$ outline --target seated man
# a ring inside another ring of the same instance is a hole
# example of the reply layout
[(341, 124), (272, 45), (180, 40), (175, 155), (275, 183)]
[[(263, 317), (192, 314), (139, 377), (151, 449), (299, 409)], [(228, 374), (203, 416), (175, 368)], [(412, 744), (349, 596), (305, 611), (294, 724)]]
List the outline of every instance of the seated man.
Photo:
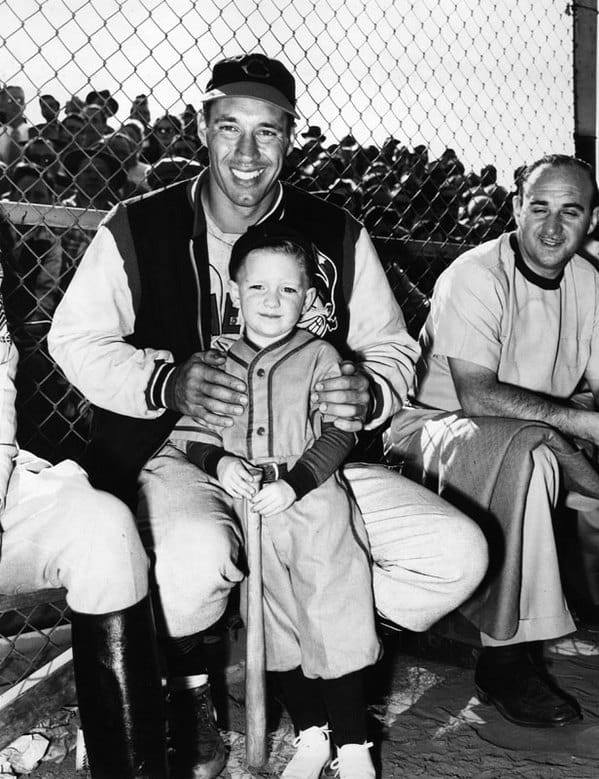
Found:
[[(16, 427), (14, 378), (18, 359), (0, 298), (0, 594), (20, 593), (47, 588), (66, 588), (71, 615), (74, 667), (80, 715), (93, 779), (132, 779), (138, 777), (161, 779), (167, 776), (162, 693), (151, 607), (148, 592), (148, 562), (131, 515), (126, 506), (111, 495), (91, 489), (86, 473), (74, 462), (67, 460), (55, 466), (18, 448), (15, 441)], [(11, 227), (0, 211), (0, 245), (4, 254), (11, 252)]]
[[(597, 472), (567, 439), (575, 439), (590, 449), (599, 442), (599, 413), (582, 405), (572, 406), (582, 382), (591, 390), (596, 408), (599, 397), (599, 273), (576, 253), (598, 220), (597, 186), (591, 168), (579, 159), (550, 154), (524, 169), (513, 203), (517, 229), (464, 254), (439, 277), (421, 339), (423, 354), (417, 372), (419, 382), (410, 404), (396, 415), (386, 438), (388, 457), (405, 463), (410, 472), (429, 485), (432, 476), (439, 491), (482, 523), (490, 543), (490, 566), (485, 599), (474, 603), (483, 647), (476, 670), (477, 691), (482, 700), (491, 700), (505, 717), (518, 724), (538, 727), (561, 725), (580, 717), (579, 705), (550, 681), (538, 661), (539, 642), (572, 633), (574, 626), (562, 589), (552, 521), (560, 487), (580, 482), (581, 473), (592, 483), (587, 495), (596, 494)], [(514, 452), (520, 439), (530, 442), (515, 460)], [(579, 494), (577, 505), (570, 494), (571, 506), (584, 507)]]
[[(346, 359), (340, 374), (315, 385), (319, 410), (335, 417), (335, 425), (350, 432), (377, 428), (398, 409), (405, 398), (418, 352), (367, 232), (348, 212), (279, 181), (295, 138), (295, 79), (282, 63), (255, 53), (218, 61), (204, 95), (201, 136), (211, 164), (199, 177), (121, 204), (101, 224), (55, 314), (48, 338), (49, 350), (69, 378), (95, 406), (93, 438), (87, 460), (96, 487), (104, 485), (135, 505), (141, 536), (154, 557), (170, 698), (169, 726), (176, 776), (217, 777), (225, 761), (224, 744), (207, 714), (211, 709), (202, 637), (223, 615), (231, 588), (244, 577), (237, 518), (211, 480), (166, 440), (182, 413), (218, 430), (231, 426), (249, 402), (246, 383), (225, 371), (225, 349), (240, 337), (244, 322), (229, 293), (229, 260), (233, 243), (256, 223), (280, 223), (302, 231), (317, 249), (319, 268), (317, 276), (318, 295), (299, 326), (330, 341)], [(470, 595), (486, 571), (487, 549), (478, 526), (435, 494), (379, 465), (350, 463), (343, 470), (365, 522), (373, 559), (373, 589), (377, 610), (389, 619), (412, 630), (424, 630)], [(276, 421), (252, 413), (252, 423), (265, 450), (270, 452)]]

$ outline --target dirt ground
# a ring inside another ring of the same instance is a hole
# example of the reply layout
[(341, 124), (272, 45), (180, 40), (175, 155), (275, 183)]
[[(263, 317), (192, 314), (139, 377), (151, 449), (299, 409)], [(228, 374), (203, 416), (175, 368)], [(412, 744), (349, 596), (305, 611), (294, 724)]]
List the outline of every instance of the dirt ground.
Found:
[[(441, 779), (525, 777), (529, 779), (597, 779), (599, 772), (599, 640), (581, 633), (548, 647), (547, 655), (552, 672), (565, 687), (579, 698), (585, 718), (579, 723), (562, 728), (543, 730), (519, 728), (504, 721), (492, 707), (481, 704), (475, 696), (472, 673), (476, 649), (444, 639), (423, 642), (421, 638), (403, 633), (384, 636), (384, 655), (371, 678), (369, 688), (369, 707), (374, 752), (381, 779), (422, 777)], [(245, 766), (244, 737), (243, 662), (229, 668), (226, 681), (222, 678), (215, 689), (220, 726), (230, 750), (225, 779), (247, 779), (252, 776), (278, 777), (293, 752), (291, 724), (278, 703), (275, 690), (269, 694), (269, 764), (263, 771), (250, 773)], [(55, 763), (51, 751), (30, 776), (34, 779), (85, 779), (87, 772), (75, 772), (76, 711), (62, 709), (46, 725), (46, 733), (56, 733), (51, 742)]]

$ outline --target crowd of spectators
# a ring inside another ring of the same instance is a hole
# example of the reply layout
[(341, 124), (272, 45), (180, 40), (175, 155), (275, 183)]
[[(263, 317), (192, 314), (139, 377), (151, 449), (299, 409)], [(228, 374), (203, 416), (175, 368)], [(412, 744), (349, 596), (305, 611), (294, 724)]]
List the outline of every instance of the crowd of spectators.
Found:
[[(52, 95), (41, 95), (39, 102), (43, 123), (28, 122), (23, 89), (17, 85), (0, 88), (0, 238), (11, 249), (2, 252), (4, 298), (11, 328), (21, 356), (17, 378), (20, 440), (51, 459), (56, 441), (61, 442), (61, 456), (72, 456), (65, 443), (77, 449), (83, 442), (91, 417), (83, 399), (68, 384), (49, 358), (44, 340), (55, 309), (94, 233), (81, 227), (77, 220), (65, 227), (49, 226), (43, 217), (32, 225), (3, 219), (1, 200), (49, 205), (58, 204), (84, 209), (107, 210), (120, 200), (196, 176), (207, 164), (207, 154), (199, 138), (197, 112), (189, 104), (180, 116), (166, 113), (152, 120), (146, 95), (136, 96), (124, 121), (118, 120), (119, 106), (107, 90), (91, 91), (83, 98), (73, 97), (62, 106)], [(495, 168), (490, 164), (477, 173), (467, 172), (455, 152), (448, 148), (438, 159), (430, 159), (425, 145), (410, 150), (391, 137), (381, 147), (359, 145), (351, 134), (328, 146), (321, 128), (312, 125), (299, 134), (283, 175), (293, 184), (334, 200), (364, 222), (372, 235), (381, 239), (404, 238), (432, 241), (474, 243), (500, 234), (511, 220), (509, 192), (497, 184)], [(392, 259), (384, 260), (408, 323), (414, 331), (426, 312), (432, 279), (424, 278), (422, 266), (410, 275)]]
[[(117, 119), (119, 105), (107, 90), (89, 92), (84, 99), (74, 96), (63, 106), (51, 95), (42, 95), (38, 100), (44, 122), (34, 125), (27, 121), (24, 91), (19, 86), (7, 86), (0, 90), (0, 196), (5, 199), (46, 204), (61, 203), (79, 208), (108, 209), (119, 200), (195, 176), (207, 165), (206, 152), (198, 135), (197, 112), (188, 104), (180, 116), (166, 113), (152, 121), (146, 95), (136, 97), (124, 122)], [(447, 148), (438, 159), (431, 159), (427, 147), (420, 144), (411, 150), (394, 138), (388, 138), (381, 148), (360, 145), (350, 133), (334, 144), (325, 145), (326, 138), (319, 126), (311, 126), (297, 137), (299, 142), (288, 159), (286, 178), (296, 185), (331, 199), (352, 211), (376, 237), (473, 243), (500, 234), (511, 221), (510, 193), (497, 183), (497, 171), (491, 164), (477, 172), (468, 172), (453, 150)]]

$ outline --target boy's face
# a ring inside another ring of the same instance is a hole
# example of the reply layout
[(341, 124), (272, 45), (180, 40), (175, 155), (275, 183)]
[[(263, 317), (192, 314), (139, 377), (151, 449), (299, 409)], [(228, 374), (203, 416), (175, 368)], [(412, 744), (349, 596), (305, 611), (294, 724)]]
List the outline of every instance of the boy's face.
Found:
[(237, 282), (231, 281), (231, 296), (233, 301), (241, 310), (247, 334), (252, 342), (263, 348), (287, 335), (295, 326), (304, 312), (308, 310), (314, 301), (316, 290), (309, 285), (304, 272), (298, 262), (297, 257), (273, 248), (265, 248), (252, 250), (245, 259), (238, 273)]

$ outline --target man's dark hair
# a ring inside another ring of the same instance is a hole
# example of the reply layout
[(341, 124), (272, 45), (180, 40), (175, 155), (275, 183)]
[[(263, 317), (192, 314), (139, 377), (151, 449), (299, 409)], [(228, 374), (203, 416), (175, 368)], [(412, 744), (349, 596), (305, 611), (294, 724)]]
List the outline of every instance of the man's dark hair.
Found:
[(232, 280), (236, 281), (248, 255), (252, 251), (265, 248), (271, 248), (276, 251), (295, 257), (300, 268), (304, 273), (310, 286), (314, 285), (318, 270), (318, 262), (313, 244), (302, 234), (278, 223), (271, 225), (260, 225), (252, 227), (236, 241), (233, 247), (229, 267), (229, 275)]
[(517, 177), (517, 192), (521, 200), (523, 195), (524, 186), (534, 172), (534, 171), (543, 166), (548, 166), (557, 168), (562, 167), (579, 170), (588, 177), (592, 187), (591, 209), (599, 205), (599, 192), (594, 172), (592, 166), (584, 160), (571, 156), (560, 154), (550, 154), (542, 157), (531, 164), (522, 169)]

